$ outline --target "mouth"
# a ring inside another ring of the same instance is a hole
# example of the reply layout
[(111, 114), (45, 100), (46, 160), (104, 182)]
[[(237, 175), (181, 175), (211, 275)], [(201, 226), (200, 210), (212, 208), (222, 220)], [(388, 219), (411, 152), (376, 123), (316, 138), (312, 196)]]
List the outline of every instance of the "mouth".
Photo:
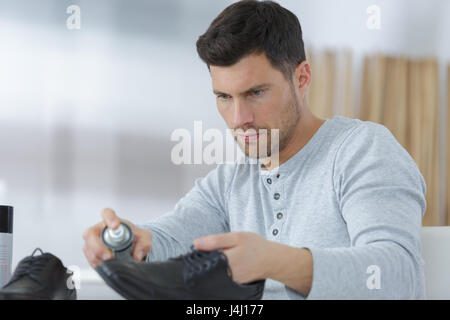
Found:
[(239, 134), (238, 136), (240, 140), (244, 141), (246, 143), (251, 143), (255, 142), (259, 140), (260, 134), (247, 135), (243, 134)]

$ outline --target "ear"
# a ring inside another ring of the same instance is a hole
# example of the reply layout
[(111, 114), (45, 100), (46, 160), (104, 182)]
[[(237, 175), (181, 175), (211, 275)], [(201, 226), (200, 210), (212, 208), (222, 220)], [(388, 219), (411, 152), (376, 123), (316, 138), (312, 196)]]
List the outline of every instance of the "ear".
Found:
[(294, 83), (297, 88), (302, 96), (305, 95), (309, 88), (311, 83), (312, 77), (311, 69), (309, 63), (306, 61), (304, 61), (300, 64), (299, 64), (295, 70), (294, 75)]

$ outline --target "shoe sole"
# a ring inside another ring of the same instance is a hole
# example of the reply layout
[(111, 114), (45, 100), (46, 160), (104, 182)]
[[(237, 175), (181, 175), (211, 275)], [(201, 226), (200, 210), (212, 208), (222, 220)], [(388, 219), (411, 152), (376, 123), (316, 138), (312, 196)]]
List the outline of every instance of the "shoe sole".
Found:
[[(175, 297), (169, 297), (165, 292), (165, 288), (160, 287), (152, 283), (152, 288), (160, 294), (161, 298), (156, 298), (147, 294), (149, 293), (143, 293), (143, 296), (138, 297), (129, 292), (125, 290), (106, 272), (102, 268), (98, 267), (96, 270), (105, 282), (109, 286), (118, 293), (124, 298), (128, 300), (235, 300), (233, 299), (228, 299), (214, 296), (210, 295), (203, 295), (195, 293), (195, 299), (183, 293)], [(258, 293), (254, 295), (242, 300), (258, 300), (262, 297), (262, 293)], [(175, 288), (171, 290), (176, 290)], [(166, 296), (166, 298), (163, 297)]]
[(27, 294), (7, 293), (0, 293), (0, 300), (50, 300), (50, 299), (39, 297)]
[(0, 300), (75, 300), (77, 299), (77, 295), (75, 290), (71, 290), (71, 291), (68, 296), (59, 296), (57, 295), (51, 298), (38, 296), (30, 294), (24, 293), (1, 293), (0, 291)]

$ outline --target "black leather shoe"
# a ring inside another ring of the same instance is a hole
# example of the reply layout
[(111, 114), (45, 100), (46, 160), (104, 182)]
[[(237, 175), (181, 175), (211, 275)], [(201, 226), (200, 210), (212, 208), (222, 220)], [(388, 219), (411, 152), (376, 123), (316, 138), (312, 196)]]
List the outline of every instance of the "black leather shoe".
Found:
[[(60, 259), (50, 253), (44, 253), (38, 248), (33, 251), (32, 255), (27, 257), (20, 261), (15, 271), (10, 280), (0, 291), (0, 300), (72, 300), (76, 300), (76, 290), (72, 281), (71, 285), (72, 289), (68, 289), (68, 280), (72, 273), (65, 268)], [(41, 255), (35, 256), (36, 251), (40, 251)]]
[(141, 262), (112, 259), (103, 262), (95, 269), (108, 285), (126, 299), (177, 300), (258, 300), (262, 298), (265, 280), (261, 280), (246, 284), (239, 284), (233, 281), (226, 255), (220, 250), (207, 252), (197, 250), (192, 246), (192, 252), (168, 260), (164, 262)]

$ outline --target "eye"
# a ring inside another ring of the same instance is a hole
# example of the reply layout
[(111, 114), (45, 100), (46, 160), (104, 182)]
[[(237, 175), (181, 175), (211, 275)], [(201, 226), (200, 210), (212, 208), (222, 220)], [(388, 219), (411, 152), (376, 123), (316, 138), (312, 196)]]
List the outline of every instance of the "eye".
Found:
[(223, 100), (227, 100), (231, 97), (230, 96), (225, 94), (221, 94), (217, 96), (219, 99)]
[(254, 96), (261, 96), (264, 92), (264, 90), (262, 89), (258, 90), (255, 90), (250, 93)]

